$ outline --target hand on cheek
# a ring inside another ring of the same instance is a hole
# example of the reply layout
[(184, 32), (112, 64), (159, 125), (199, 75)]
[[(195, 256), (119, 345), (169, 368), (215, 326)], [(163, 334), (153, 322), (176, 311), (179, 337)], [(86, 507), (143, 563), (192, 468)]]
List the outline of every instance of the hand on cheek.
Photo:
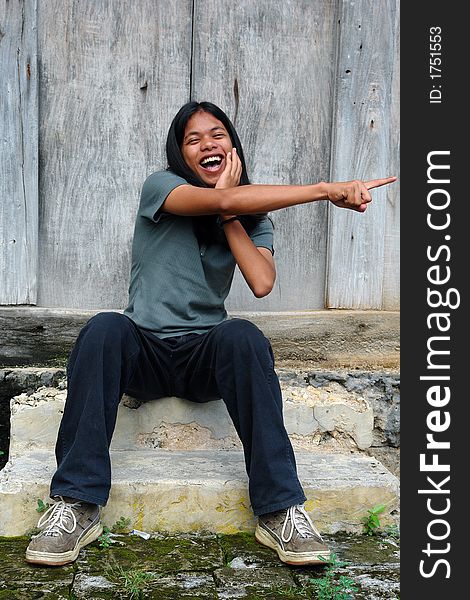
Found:
[(228, 152), (226, 156), (226, 164), (224, 170), (215, 186), (217, 188), (229, 188), (238, 186), (240, 181), (242, 166), (235, 148), (233, 148), (232, 152)]

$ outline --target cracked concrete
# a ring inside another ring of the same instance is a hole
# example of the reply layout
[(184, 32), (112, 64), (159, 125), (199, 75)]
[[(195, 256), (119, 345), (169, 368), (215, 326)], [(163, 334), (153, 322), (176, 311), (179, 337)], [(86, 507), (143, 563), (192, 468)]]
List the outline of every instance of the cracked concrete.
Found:
[[(347, 439), (349, 449), (356, 451), (379, 445), (386, 445), (387, 441), (397, 442), (397, 420), (399, 395), (398, 384), (390, 376), (378, 378), (376, 374), (362, 374), (362, 381), (356, 375), (329, 373), (306, 374), (300, 371), (281, 370), (279, 372), (284, 401), (284, 417), (287, 430), (297, 448), (311, 448), (322, 446), (327, 440), (329, 449), (338, 441), (338, 450), (343, 451)], [(237, 435), (222, 401), (199, 404), (176, 398), (167, 398), (141, 403), (125, 395), (119, 409), (118, 421), (113, 441), (113, 449), (125, 449), (155, 447), (178, 449), (230, 449), (240, 447)], [(36, 448), (53, 447), (66, 396), (65, 383), (62, 379), (57, 387), (44, 387), (18, 395), (11, 401), (11, 457)], [(33, 420), (30, 415), (32, 410), (39, 411)]]

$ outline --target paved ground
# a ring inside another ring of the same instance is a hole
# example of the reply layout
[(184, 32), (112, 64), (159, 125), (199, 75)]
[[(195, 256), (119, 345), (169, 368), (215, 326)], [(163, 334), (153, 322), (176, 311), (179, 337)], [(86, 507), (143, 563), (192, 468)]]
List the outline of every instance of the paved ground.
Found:
[(27, 538), (0, 538), (0, 555), (3, 561), (0, 576), (0, 599), (43, 600), (153, 599), (157, 600), (188, 599), (211, 600), (238, 598), (249, 600), (293, 600), (297, 599), (340, 600), (356, 599), (360, 600), (399, 599), (399, 543), (394, 536), (383, 534), (374, 536), (337, 534), (326, 538), (337, 557), (338, 565), (330, 567), (289, 567), (279, 562), (274, 552), (255, 543), (252, 534), (241, 534), (229, 536), (203, 535), (179, 536), (153, 536), (147, 540), (135, 535), (123, 534), (111, 538), (112, 544), (96, 542), (84, 549), (75, 565), (52, 568), (34, 567), (24, 562), (24, 550), (28, 542)]

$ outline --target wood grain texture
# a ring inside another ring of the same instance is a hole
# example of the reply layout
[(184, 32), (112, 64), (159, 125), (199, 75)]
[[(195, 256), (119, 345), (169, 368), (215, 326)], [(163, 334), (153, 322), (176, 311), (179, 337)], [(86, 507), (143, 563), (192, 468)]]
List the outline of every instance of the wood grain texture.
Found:
[[(386, 224), (384, 246), (384, 264), (382, 309), (387, 310), (398, 310), (400, 306), (400, 182), (399, 180), (387, 191), (386, 202)], [(395, 16), (394, 55), (392, 76), (391, 109), (389, 134), (390, 138), (390, 172), (399, 176), (400, 164), (400, 33), (399, 0), (397, 0), (397, 11)]]
[[(37, 303), (42, 306), (88, 309), (123, 308), (127, 302), (132, 234), (141, 185), (149, 173), (165, 166), (164, 143), (172, 116), (189, 97), (216, 102), (233, 118), (245, 149), (250, 177), (254, 183), (299, 183), (398, 174), (399, 138), (398, 71), (399, 0), (352, 1), (310, 0), (239, 0), (181, 0), (177, 3), (61, 0), (0, 1), (0, 51), (6, 86), (2, 87), (0, 134), (0, 304)], [(278, 278), (273, 292), (263, 300), (255, 299), (238, 273), (228, 304), (229, 310), (296, 310), (328, 307), (396, 309), (399, 305), (399, 186), (375, 191), (373, 204), (363, 216), (328, 206), (326, 201), (273, 212)]]
[[(242, 141), (252, 183), (299, 184), (328, 179), (335, 59), (336, 3), (329, 1), (293, 0), (281, 2), (240, 0), (236, 3), (220, 0), (195, 0), (192, 99), (209, 100), (221, 106), (233, 120)], [(275, 224), (275, 247), (278, 275), (274, 290), (266, 299), (256, 300), (249, 291), (241, 276), (237, 276), (228, 303), (229, 308), (272, 310), (323, 308), (325, 277), (327, 230), (327, 204), (321, 202), (274, 212), (271, 216)]]
[(135, 217), (142, 183), (152, 171), (165, 167), (164, 146), (170, 121), (181, 105), (189, 99), (191, 36), (191, 0), (168, 3), (144, 0), (132, 4), (123, 0), (84, 2), (76, 0), (41, 0), (39, 7), (39, 52), (41, 72), (40, 95), (41, 111), (40, 152), (40, 260), (39, 301), (42, 306), (91, 308), (122, 307), (127, 303), (131, 244)]
[[(333, 126), (333, 143), (330, 180), (337, 181), (383, 177), (395, 174), (391, 170), (397, 167), (396, 148), (391, 148), (398, 138), (391, 128), (396, 126), (396, 80), (394, 76), (394, 62), (397, 58), (396, 42), (397, 12), (397, 0), (357, 1), (344, 0), (341, 4), (340, 33), (338, 55), (336, 105)], [(373, 191), (374, 203), (362, 214), (330, 206), (328, 249), (328, 265), (326, 307), (347, 308), (383, 308), (385, 296), (388, 307), (396, 303), (397, 297), (390, 285), (384, 296), (385, 258), (387, 254), (387, 275), (396, 282), (398, 263), (395, 259), (397, 249), (396, 222), (397, 190), (390, 186)]]
[(0, 304), (35, 304), (37, 296), (38, 224), (38, 135), (37, 52), (36, 0), (11, 2), (0, 0), (0, 62), (1, 68), (0, 117)]

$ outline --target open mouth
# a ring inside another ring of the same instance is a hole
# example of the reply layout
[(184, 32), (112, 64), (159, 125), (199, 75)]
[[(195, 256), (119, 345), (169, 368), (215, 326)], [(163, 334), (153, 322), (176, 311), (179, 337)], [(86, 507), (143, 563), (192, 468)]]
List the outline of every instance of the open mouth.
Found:
[(202, 159), (199, 164), (203, 169), (207, 171), (212, 172), (218, 171), (222, 164), (224, 156), (218, 154), (217, 155), (209, 156)]

